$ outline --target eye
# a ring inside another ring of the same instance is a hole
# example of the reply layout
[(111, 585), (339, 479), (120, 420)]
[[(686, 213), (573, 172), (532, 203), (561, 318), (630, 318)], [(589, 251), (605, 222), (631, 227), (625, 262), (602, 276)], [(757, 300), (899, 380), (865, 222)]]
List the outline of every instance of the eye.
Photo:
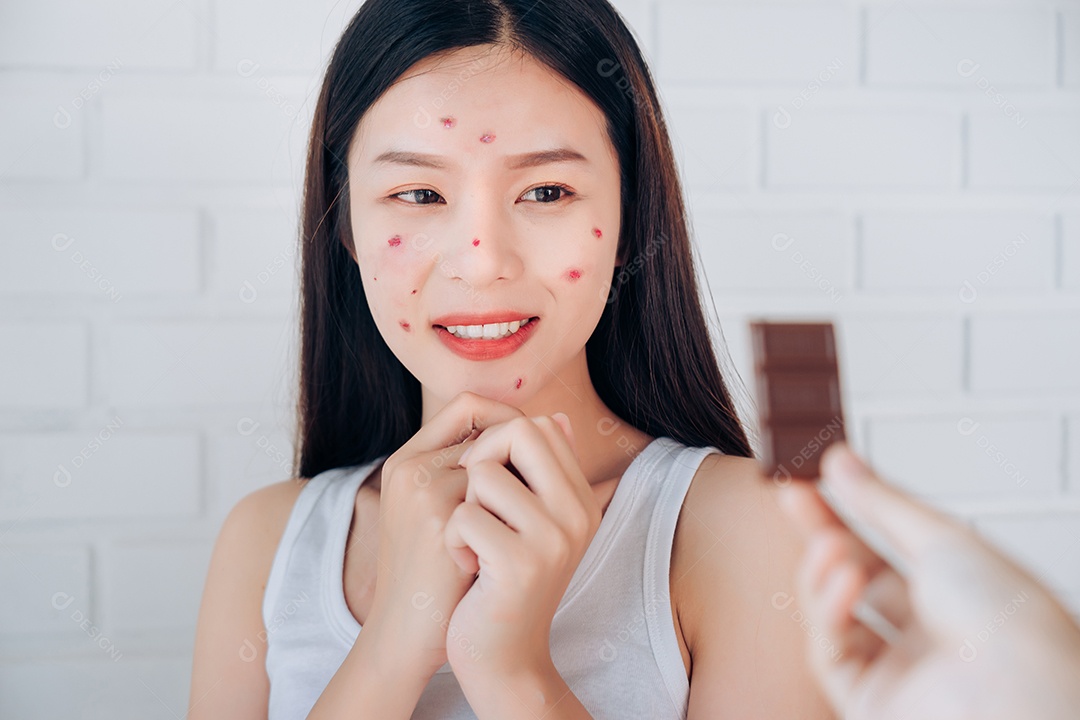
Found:
[[(565, 197), (569, 197), (575, 194), (565, 186), (558, 184), (539, 186), (528, 191), (521, 197), (540, 191), (547, 191), (538, 195), (540, 204), (556, 204)], [(553, 191), (558, 191), (559, 197), (553, 198)]]
[[(441, 197), (431, 189), (416, 189), (405, 191), (393, 195), (390, 197), (397, 198), (401, 196), (423, 197), (427, 198), (434, 197)], [(434, 202), (412, 202), (404, 201), (408, 204), (420, 205), (439, 204)], [(428, 193), (428, 195), (418, 195), (422, 193)]]

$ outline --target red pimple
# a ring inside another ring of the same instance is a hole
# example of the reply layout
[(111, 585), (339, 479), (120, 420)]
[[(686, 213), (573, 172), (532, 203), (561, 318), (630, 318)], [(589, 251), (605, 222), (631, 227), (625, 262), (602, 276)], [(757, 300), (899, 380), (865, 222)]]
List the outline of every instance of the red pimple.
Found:
[(413, 289), (415, 290), (412, 290), (411, 294), (416, 294), (417, 290)]
[(594, 228), (593, 230), (593, 234), (598, 238), (602, 238), (602, 233), (600, 229), (598, 228)]
[(406, 332), (411, 331), (409, 323), (404, 321), (399, 321), (399, 323), (404, 330), (408, 331)]
[(521, 385), (522, 381), (521, 377), (520, 379), (519, 377), (516, 382), (516, 383), (515, 387), (519, 389)]
[(478, 246), (480, 242), (479, 239), (473, 239), (472, 244), (474, 246)]
[(444, 128), (448, 129), (453, 127), (455, 123), (455, 119), (451, 117), (441, 118)]
[(572, 280), (578, 280), (581, 276), (581, 272), (576, 269), (571, 269), (568, 273), (568, 277)]
[(396, 235), (388, 240), (388, 244), (393, 247), (395, 247), (401, 244), (401, 236)]
[(480, 141), (484, 143), (492, 143), (495, 139), (495, 135), (490, 133), (486, 133), (480, 137)]
[(377, 277), (372, 278), (376, 281), (377, 281)]

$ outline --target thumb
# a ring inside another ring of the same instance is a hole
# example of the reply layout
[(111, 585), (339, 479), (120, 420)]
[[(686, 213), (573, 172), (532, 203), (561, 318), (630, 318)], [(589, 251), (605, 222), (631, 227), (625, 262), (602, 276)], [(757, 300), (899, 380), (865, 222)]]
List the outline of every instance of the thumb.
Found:
[(822, 494), (847, 523), (851, 529), (903, 574), (908, 566), (958, 528), (958, 523), (916, 500), (908, 494), (885, 482), (871, 469), (842, 441), (827, 447), (821, 462)]
[(573, 452), (575, 457), (579, 457), (577, 450), (575, 437), (570, 423), (568, 415), (562, 412), (558, 412), (551, 416), (561, 427)]

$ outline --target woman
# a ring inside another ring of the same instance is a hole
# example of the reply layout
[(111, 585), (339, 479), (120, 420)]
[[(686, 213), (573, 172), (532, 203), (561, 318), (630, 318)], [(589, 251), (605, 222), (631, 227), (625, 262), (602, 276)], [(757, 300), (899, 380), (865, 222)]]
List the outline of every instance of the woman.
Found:
[(333, 53), (314, 115), (304, 195), (302, 343), (298, 478), (251, 493), (230, 512), (216, 545), (199, 618), (190, 717), (581, 718), (833, 717), (802, 659), (806, 628), (769, 602), (777, 591), (790, 591), (802, 540), (783, 518), (772, 486), (763, 483), (711, 346), (697, 287), (680, 184), (657, 95), (633, 35), (606, 1), (369, 2), (358, 11)]

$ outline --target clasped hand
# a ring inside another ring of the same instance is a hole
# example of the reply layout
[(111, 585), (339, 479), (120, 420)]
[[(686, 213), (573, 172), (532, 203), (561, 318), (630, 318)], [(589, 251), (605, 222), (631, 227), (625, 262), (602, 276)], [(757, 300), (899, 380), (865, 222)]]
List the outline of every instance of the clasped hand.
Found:
[(484, 429), (458, 461), (468, 474), (466, 498), (452, 513), (445, 528), (445, 546), (456, 564), (464, 571), (479, 575), (453, 611), (447, 631), (447, 659), (460, 681), (472, 677), (513, 676), (551, 666), (549, 640), (552, 618), (578, 565), (599, 526), (602, 515), (600, 503), (579, 465), (574, 438), (567, 416), (559, 412), (554, 417), (518, 417)]

